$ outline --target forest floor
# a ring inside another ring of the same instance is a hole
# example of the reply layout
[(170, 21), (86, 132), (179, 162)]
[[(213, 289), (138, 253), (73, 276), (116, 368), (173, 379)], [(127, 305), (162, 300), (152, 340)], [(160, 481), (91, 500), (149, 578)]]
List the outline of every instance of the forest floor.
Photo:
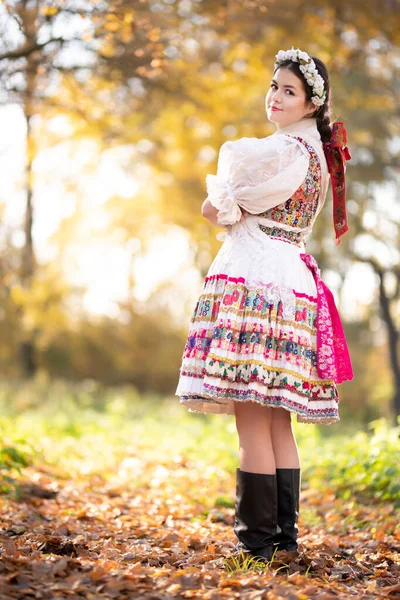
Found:
[(332, 489), (302, 489), (299, 528), (300, 556), (292, 561), (283, 554), (270, 564), (250, 563), (241, 565), (230, 558), (236, 539), (232, 528), (234, 516), (234, 476), (225, 469), (213, 466), (203, 460), (189, 458), (178, 454), (163, 460), (150, 459), (145, 453), (128, 451), (115, 467), (72, 477), (57, 466), (38, 462), (24, 469), (20, 477), (18, 498), (6, 494), (1, 496), (0, 563), (0, 600), (25, 599), (85, 598), (89, 600), (145, 598), (150, 599), (196, 598), (215, 600), (222, 598), (271, 599), (400, 598), (400, 535), (398, 511), (392, 503), (337, 499)]

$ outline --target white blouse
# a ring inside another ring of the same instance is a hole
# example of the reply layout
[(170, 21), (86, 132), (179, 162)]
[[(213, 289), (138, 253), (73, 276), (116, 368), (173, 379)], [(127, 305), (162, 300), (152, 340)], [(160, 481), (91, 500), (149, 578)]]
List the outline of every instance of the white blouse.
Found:
[[(315, 118), (304, 118), (264, 138), (246, 137), (223, 143), (219, 151), (217, 175), (207, 174), (206, 179), (208, 199), (213, 206), (218, 209), (217, 218), (221, 226), (237, 223), (241, 216), (240, 206), (253, 215), (261, 213), (288, 200), (300, 186), (304, 180), (308, 170), (310, 154), (303, 144), (287, 135), (301, 136), (314, 148), (320, 160), (322, 175), (321, 188), (317, 210), (313, 222), (324, 204), (329, 182), (329, 174), (321, 140)], [(285, 226), (286, 229), (311, 231), (312, 224), (306, 228)]]

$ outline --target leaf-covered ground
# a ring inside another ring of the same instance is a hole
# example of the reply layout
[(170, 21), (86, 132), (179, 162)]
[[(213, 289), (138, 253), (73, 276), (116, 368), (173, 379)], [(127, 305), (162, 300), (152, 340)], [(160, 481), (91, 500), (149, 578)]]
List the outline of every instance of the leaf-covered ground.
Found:
[(45, 388), (41, 383), (4, 392), (0, 391), (0, 477), (0, 600), (25, 599), (84, 598), (90, 600), (144, 598), (148, 599), (197, 598), (215, 600), (222, 598), (275, 599), (400, 598), (400, 478), (399, 455), (400, 427), (392, 428), (383, 420), (348, 432), (346, 421), (335, 428), (293, 424), (302, 459), (302, 489), (300, 515), (300, 556), (294, 560), (282, 553), (270, 564), (233, 560), (231, 554), (237, 540), (233, 532), (235, 488), (235, 470), (238, 465), (237, 438), (233, 418), (188, 414), (175, 400), (135, 397), (130, 391), (101, 390), (58, 383)]
[(233, 518), (234, 480), (231, 474), (200, 461), (190, 461), (175, 455), (173, 462), (146, 462), (137, 454), (124, 458), (115, 472), (98, 473), (76, 479), (64, 478), (62, 473), (47, 466), (26, 469), (19, 501), (3, 497), (0, 542), (1, 599), (106, 598), (128, 599), (133, 598), (203, 598), (213, 600), (220, 598), (278, 599), (283, 598), (400, 598), (400, 530), (398, 517), (392, 504), (362, 506), (336, 499), (329, 488), (324, 494), (307, 489), (302, 495), (300, 529), (300, 558), (285, 563), (284, 555), (270, 565), (237, 565), (229, 557), (236, 540), (232, 530)]

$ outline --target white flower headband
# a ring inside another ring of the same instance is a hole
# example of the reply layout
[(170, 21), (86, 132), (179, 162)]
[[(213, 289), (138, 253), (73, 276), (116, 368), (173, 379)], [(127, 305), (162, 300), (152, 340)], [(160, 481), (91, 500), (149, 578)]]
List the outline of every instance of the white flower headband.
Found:
[(324, 104), (326, 97), (326, 92), (324, 89), (324, 80), (318, 72), (315, 63), (307, 53), (298, 49), (296, 51), (292, 45), (291, 50), (284, 51), (280, 50), (276, 56), (274, 68), (278, 66), (285, 61), (289, 60), (300, 63), (300, 69), (304, 76), (308, 84), (312, 89), (315, 95), (312, 96), (311, 100), (314, 105), (321, 106)]

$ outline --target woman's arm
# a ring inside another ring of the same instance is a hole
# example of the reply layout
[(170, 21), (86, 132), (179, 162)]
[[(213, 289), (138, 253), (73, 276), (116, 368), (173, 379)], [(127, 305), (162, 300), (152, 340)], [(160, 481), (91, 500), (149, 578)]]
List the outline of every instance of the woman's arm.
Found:
[(207, 198), (213, 207), (217, 208), (219, 212), (207, 208), (208, 201), (201, 212), (210, 222), (217, 226), (231, 225), (242, 220), (244, 208), (251, 215), (256, 215), (284, 202), (297, 190), (306, 177), (309, 164), (310, 154), (304, 145), (291, 136), (281, 134), (263, 139), (244, 138), (231, 142), (226, 142), (221, 146), (218, 162), (217, 175), (206, 174)]
[[(226, 225), (223, 225), (218, 222), (217, 215), (220, 209), (215, 208), (207, 198), (202, 204), (201, 213), (209, 222), (218, 227), (226, 227)], [(241, 220), (248, 214), (245, 210), (241, 208), (242, 215), (240, 219)]]

